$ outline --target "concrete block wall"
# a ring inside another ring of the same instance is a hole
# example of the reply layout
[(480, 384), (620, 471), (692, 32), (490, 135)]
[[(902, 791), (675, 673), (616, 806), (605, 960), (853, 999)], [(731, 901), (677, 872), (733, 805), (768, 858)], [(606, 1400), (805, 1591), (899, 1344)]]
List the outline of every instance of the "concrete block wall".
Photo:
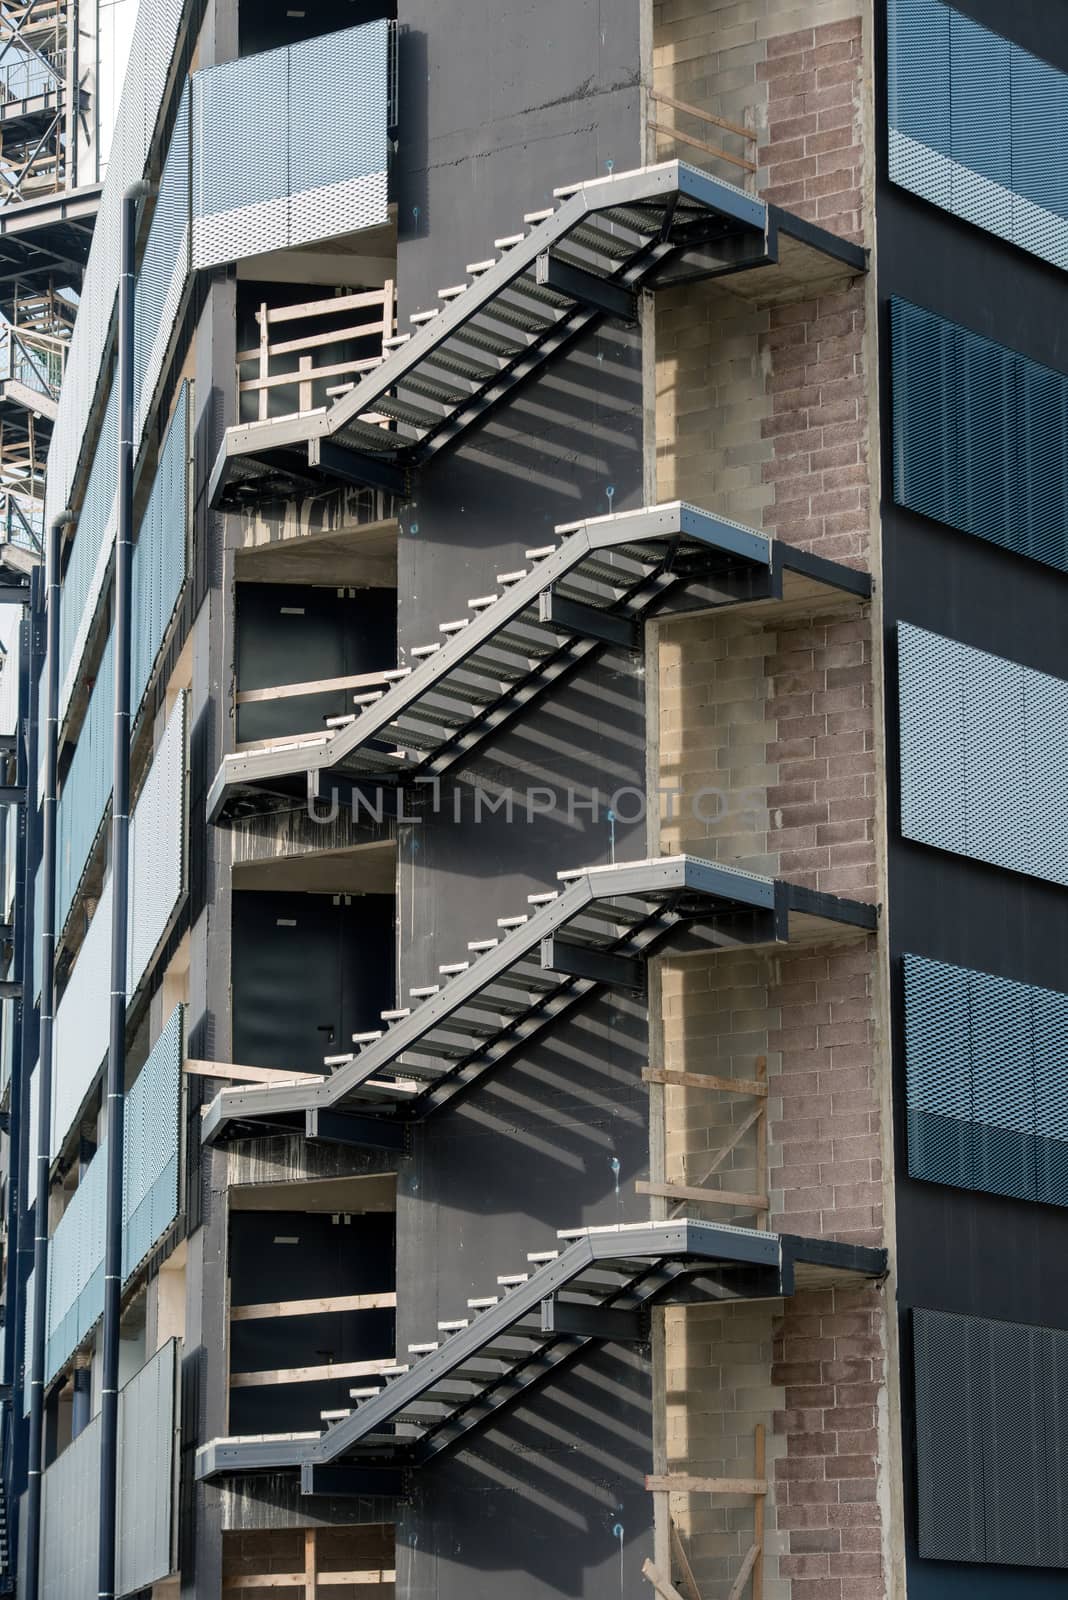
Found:
[[(755, 606), (661, 625), (658, 642), (659, 784), (680, 790), (661, 818), (660, 849), (689, 852), (859, 900), (880, 900), (873, 621), (869, 607), (834, 600), (812, 608)], [(750, 1476), (755, 1421), (767, 1425), (769, 1483), (764, 1600), (875, 1600), (885, 1592), (878, 1419), (886, 1404), (885, 1307), (881, 1289), (862, 1283), (854, 1289), (808, 1289), (774, 1306), (676, 1309), (665, 1316), (666, 1450), (670, 1470), (701, 1475)], [(739, 299), (728, 280), (658, 295), (656, 310), (657, 481), (660, 499), (682, 498), (840, 562), (870, 570), (876, 565), (869, 410), (876, 363), (870, 283), (858, 280), (807, 301), (764, 307)], [(884, 1243), (881, 1105), (885, 1030), (878, 940), (869, 937), (783, 951), (664, 961), (662, 1056), (666, 1068), (751, 1078), (760, 1062), (767, 1065), (771, 1228), (867, 1244)], [(856, 0), (665, 0), (655, 7), (654, 89), (755, 129), (758, 193), (848, 239), (871, 242), (870, 20)], [(748, 1097), (670, 1086), (664, 1090), (664, 1145), (652, 1162), (665, 1178), (696, 1185), (754, 1102)], [(752, 1500), (671, 1497), (705, 1600), (725, 1600), (752, 1535)], [(746, 1192), (757, 1182), (755, 1136), (747, 1135), (709, 1183)], [(752, 1225), (754, 1213), (686, 1202), (687, 1214)], [(671, 151), (657, 149), (732, 175), (681, 144)]]

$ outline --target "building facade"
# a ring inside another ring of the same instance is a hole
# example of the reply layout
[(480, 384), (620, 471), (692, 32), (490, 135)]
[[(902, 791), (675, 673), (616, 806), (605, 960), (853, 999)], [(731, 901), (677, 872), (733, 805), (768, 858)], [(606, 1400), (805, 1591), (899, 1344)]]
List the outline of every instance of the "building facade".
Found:
[[(862, 1600), (1056, 1595), (1068, 1569), (1068, 1300), (1058, 1247), (1068, 1195), (1068, 543), (1067, 159), (1068, 25), (1037, 4), (930, 0), (501, 0), (484, 8), (403, 0), (143, 0), (76, 274), (55, 242), (49, 282), (70, 338), (49, 372), (49, 438), (18, 394), (34, 534), (6, 545), (2, 600), (23, 620), (6, 668), (5, 760), (3, 1582), (23, 1600), (365, 1594), (448, 1600), (505, 1587), (520, 1600)], [(106, 12), (39, 3), (33, 23), (92, 39), (114, 78)], [(38, 153), (70, 163), (90, 111), (55, 120)], [(2, 159), (24, 162), (29, 112), (19, 108)], [(129, 842), (121, 798), (128, 700)], [(114, 1528), (114, 1581), (97, 1573)]]

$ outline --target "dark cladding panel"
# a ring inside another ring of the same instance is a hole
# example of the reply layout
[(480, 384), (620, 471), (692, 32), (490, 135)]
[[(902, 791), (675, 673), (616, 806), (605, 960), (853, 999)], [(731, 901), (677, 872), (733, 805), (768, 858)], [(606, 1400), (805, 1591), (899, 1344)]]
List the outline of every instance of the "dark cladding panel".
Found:
[(980, 1373), (989, 1348), (983, 1326), (976, 1319), (916, 1309), (913, 1314), (916, 1427), (920, 1554), (931, 1559), (981, 1561), (986, 1557), (982, 1465), (983, 1397)]
[(351, 1034), (380, 1028), (380, 1011), (390, 1008), (393, 998), (393, 898), (389, 896), (338, 897), (314, 894), (235, 891), (232, 897), (232, 986), (234, 1059), (242, 1064), (322, 1074), (324, 1057), (351, 1050)]

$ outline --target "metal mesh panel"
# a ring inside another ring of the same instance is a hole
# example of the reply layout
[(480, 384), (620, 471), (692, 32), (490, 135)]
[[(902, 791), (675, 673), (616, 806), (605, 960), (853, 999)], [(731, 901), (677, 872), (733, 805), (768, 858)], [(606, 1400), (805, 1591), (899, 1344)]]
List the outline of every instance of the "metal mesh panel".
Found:
[(1068, 165), (1063, 158), (1063, 145), (1058, 159), (1051, 159), (1050, 143), (1051, 133), (1063, 140), (1063, 130), (1068, 127), (1068, 75), (1022, 49), (1013, 46), (1011, 60), (1011, 187), (1013, 191), (1013, 239), (1019, 246), (1063, 268), (1068, 268), (1068, 232), (1062, 220), (1068, 216)]
[(1027, 730), (1025, 721), (1024, 668), (984, 652), (961, 648), (958, 652), (959, 679), (963, 704), (966, 837), (963, 854), (1024, 872), (1029, 871), (1033, 836), (1027, 788)]
[(121, 1391), (119, 1412), (119, 1482), (117, 1525), (117, 1592), (126, 1596), (166, 1576), (172, 1569), (174, 1506), (175, 1405), (177, 1347), (174, 1340), (168, 1342)]
[(114, 538), (117, 458), (117, 386), (112, 383), (67, 568), (63, 578), (60, 624), (60, 716), (66, 712), (75, 684), (89, 629), (100, 598)]
[(982, 1462), (982, 1397), (979, 1364), (986, 1347), (985, 1330), (976, 1319), (925, 1310), (913, 1311), (919, 1554), (930, 1559), (982, 1561), (986, 1555)]
[(901, 830), (905, 836), (961, 853), (967, 849), (964, 767), (964, 715), (959, 660), (961, 645), (903, 624), (898, 628), (901, 747)]
[(56, 928), (63, 927), (111, 795), (114, 742), (114, 643), (109, 636), (57, 809)]
[(88, 1166), (71, 1201), (52, 1235), (49, 1251), (46, 1356), (46, 1381), (51, 1381), (103, 1313), (104, 1290), (105, 1210), (106, 1184), (106, 1147), (102, 1145)]
[(1037, 988), (1033, 992), (1033, 1026), (1036, 1116), (1036, 1199), (1046, 1202), (1068, 1206), (1068, 994)]
[(907, 954), (904, 960), (905, 994), (906, 1084), (909, 1171), (915, 1177), (1050, 1203), (1068, 1204), (1068, 994)]
[(194, 75), (192, 108), (193, 168), (192, 266), (199, 268), (383, 224), (387, 218), (390, 25), (383, 20), (204, 70)]
[(140, 436), (173, 330), (190, 268), (190, 90), (188, 82), (183, 90), (172, 138), (161, 176), (158, 195), (135, 291), (135, 393), (137, 397), (136, 433)]
[(1039, 1360), (1043, 1377), (1045, 1450), (1047, 1465), (1046, 1503), (1047, 1517), (1045, 1527), (1039, 1531), (1039, 1554), (1042, 1565), (1068, 1567), (1068, 1332), (1043, 1328), (1039, 1333), (1042, 1344)]
[(132, 712), (136, 716), (185, 578), (187, 559), (188, 385), (182, 385), (160, 456), (157, 472), (141, 524), (132, 557), (132, 620), (130, 696)]
[[(119, 1397), (119, 1472), (116, 1593), (127, 1595), (143, 1589), (171, 1572), (173, 1542), (176, 1343), (172, 1340), (162, 1347), (123, 1388)], [(41, 1593), (50, 1600), (85, 1600), (96, 1593), (99, 1516), (100, 1419), (98, 1415), (58, 1457), (43, 1475)]]
[(1068, 76), (939, 0), (891, 0), (888, 9), (888, 102), (890, 178), (899, 185), (1061, 267), (1068, 266), (1068, 176), (1061, 147), (1062, 131), (1068, 121)]
[(1035, 1129), (1034, 1077), (1031, 1031), (1031, 994), (1028, 986), (975, 971), (969, 974), (971, 1078), (973, 1083), (974, 1153), (973, 1187), (1029, 1200), (1035, 1197), (1034, 1135)]
[(45, 515), (48, 522), (70, 501), (75, 475), (97, 388), (115, 304), (118, 279), (119, 218), (121, 197), (130, 184), (144, 176), (147, 153), (155, 127), (185, 7), (184, 0), (141, 0), (109, 155), (108, 169), (79, 302), (79, 310), (67, 363), (49, 455)]
[(895, 501), (915, 511), (1062, 570), (1068, 570), (1068, 377), (907, 302), (896, 300), (891, 305)]
[(973, 1105), (969, 1023), (968, 974), (961, 968), (908, 955), (904, 957), (906, 1064), (906, 1093), (908, 1124), (908, 1170), (915, 1177), (969, 1188), (973, 1173)]
[(56, 1157), (105, 1057), (108, 1046), (111, 920), (111, 878), (104, 885), (101, 896), (56, 1012), (51, 1154)]
[(985, 1434), (983, 1445), (984, 1515), (986, 1534), (985, 1559), (991, 1563), (1031, 1564), (1040, 1561), (1040, 1532), (1048, 1526), (1047, 1469), (1044, 1432), (1044, 1387), (1042, 1329), (992, 1320), (984, 1325), (986, 1371), (982, 1374), (983, 1402), (980, 1412)]
[(1068, 683), (903, 623), (898, 629), (902, 833), (908, 838), (1061, 884), (1068, 884), (1068, 813), (1065, 808), (1063, 734), (1068, 714)]
[(1003, 238), (1013, 238), (1013, 200), (1011, 189), (1010, 41), (980, 26), (956, 10), (950, 12), (951, 153), (953, 158), (950, 211)]
[(183, 887), (185, 814), (185, 697), (181, 693), (172, 711), (130, 821), (129, 937), (127, 983), (129, 993), (135, 990), (168, 926)]
[(176, 1006), (127, 1097), (124, 1166), (124, 1206), (123, 1277), (128, 1278), (178, 1215), (179, 1112), (183, 1032), (183, 1009)]
[(936, 159), (938, 154), (951, 149), (950, 100), (946, 93), (950, 55), (949, 8), (935, 0), (888, 0), (888, 63), (889, 173), (891, 180), (947, 210), (951, 200), (951, 171), (948, 161)]
[(44, 1472), (42, 1488), (41, 1594), (52, 1600), (83, 1600), (97, 1592), (100, 1458), (100, 1422), (97, 1416)]

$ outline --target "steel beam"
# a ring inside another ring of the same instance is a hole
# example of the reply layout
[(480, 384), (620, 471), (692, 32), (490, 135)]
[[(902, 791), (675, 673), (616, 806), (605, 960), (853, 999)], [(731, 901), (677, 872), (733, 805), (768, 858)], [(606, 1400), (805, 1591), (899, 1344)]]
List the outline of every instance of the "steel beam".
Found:
[(631, 617), (596, 608), (563, 596), (553, 586), (541, 591), (539, 599), (539, 622), (570, 636), (586, 637), (634, 651), (642, 648), (642, 629), (640, 623)]
[(317, 1106), (307, 1108), (305, 1114), (305, 1137), (310, 1141), (319, 1141), (402, 1154), (407, 1150), (407, 1131), (402, 1123), (384, 1118), (341, 1112)]
[(555, 1295), (541, 1300), (541, 1330), (547, 1335), (569, 1336), (617, 1343), (646, 1344), (650, 1337), (648, 1316), (640, 1312), (564, 1301)]
[(547, 250), (536, 258), (536, 283), (585, 306), (629, 324), (637, 321), (638, 307), (636, 294), (574, 264), (562, 260)]
[(364, 1496), (395, 1498), (405, 1495), (405, 1469), (388, 1466), (335, 1464), (306, 1461), (301, 1464), (301, 1495), (335, 1496), (345, 1498)]
[(555, 935), (542, 939), (540, 957), (542, 967), (563, 975), (576, 977), (615, 988), (643, 992), (646, 985), (646, 970), (644, 961), (562, 939)]

